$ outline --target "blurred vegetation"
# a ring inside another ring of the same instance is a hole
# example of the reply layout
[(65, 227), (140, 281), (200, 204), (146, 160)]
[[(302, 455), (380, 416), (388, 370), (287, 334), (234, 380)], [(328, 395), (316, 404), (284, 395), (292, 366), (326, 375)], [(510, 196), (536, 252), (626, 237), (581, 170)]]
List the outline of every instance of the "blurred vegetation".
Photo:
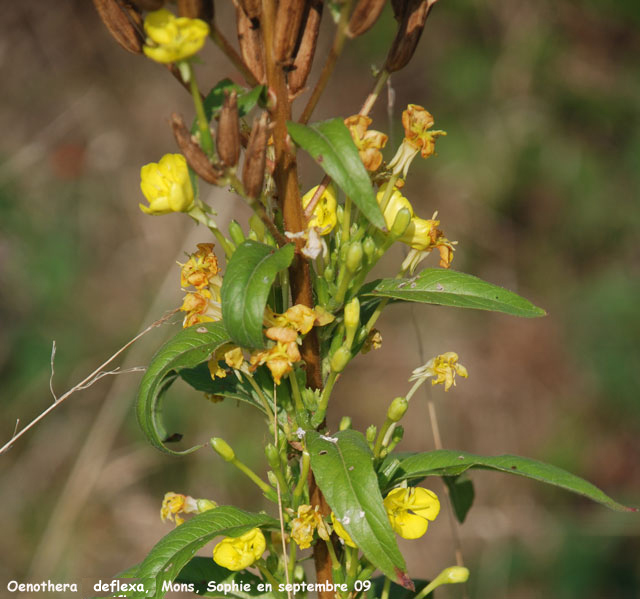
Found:
[[(399, 308), (381, 323), (383, 350), (358, 360), (359, 375), (339, 383), (345, 407), (359, 427), (381, 419), (389, 398), (404, 388), (409, 370), (418, 365), (414, 333), (421, 333), (427, 356), (455, 348), (471, 375), (439, 404), (445, 445), (481, 453), (518, 453), (551, 461), (589, 479), (622, 502), (640, 504), (640, 314), (636, 306), (640, 293), (640, 68), (640, 12), (636, 0), (570, 2), (499, 0), (489, 3), (441, 0), (433, 11), (414, 62), (394, 78), (393, 130), (397, 144), (401, 109), (409, 102), (425, 105), (448, 135), (438, 143), (439, 156), (413, 168), (405, 190), (423, 217), (438, 209), (447, 237), (460, 240), (453, 267), (517, 290), (548, 310), (549, 317), (531, 323), (494, 315)], [(176, 259), (198, 239), (180, 217), (148, 218), (138, 212), (138, 168), (175, 147), (166, 121), (172, 109), (191, 115), (188, 98), (159, 66), (125, 54), (112, 42), (87, 2), (45, 3), (32, 0), (8, 5), (0, 29), (0, 65), (7, 85), (2, 96), (0, 155), (0, 377), (2, 392), (1, 440), (9, 439), (18, 417), (23, 424), (49, 405), (51, 340), (57, 340), (55, 390), (72, 386), (138, 331), (180, 302)], [(166, 529), (157, 518), (162, 495), (167, 489), (255, 507), (252, 488), (208, 453), (173, 462), (145, 447), (130, 408), (139, 374), (106, 379), (71, 399), (2, 458), (2, 581), (38, 573), (55, 578), (110, 575), (139, 560)], [(472, 571), (470, 595), (479, 598), (632, 598), (640, 595), (640, 525), (637, 517), (609, 513), (562, 493), (476, 473), (476, 504), (462, 530), (463, 555)], [(252, 436), (264, 434), (257, 418), (234, 405), (205, 405), (199, 396), (177, 388), (169, 405), (171, 425), (191, 436), (224, 435), (249, 464), (265, 469)], [(370, 66), (379, 63), (395, 26), (388, 10), (370, 33), (349, 44), (316, 118), (357, 111), (371, 84)], [(80, 488), (68, 478), (98, 429), (92, 428), (103, 401), (125, 406), (102, 460), (84, 467), (95, 474), (86, 496), (65, 513), (61, 492)], [(429, 576), (454, 561), (448, 525), (443, 517), (420, 544), (407, 545), (411, 574)], [(419, 406), (406, 438), (407, 448), (432, 446), (425, 408)], [(212, 48), (200, 79), (211, 85), (231, 71)], [(144, 364), (173, 325), (154, 334), (129, 366)], [(374, 110), (374, 127), (390, 130), (383, 101)], [(228, 204), (219, 206), (222, 223), (232, 217)], [(321, 53), (329, 49), (329, 26), (323, 32)], [(226, 3), (219, 3), (221, 20), (230, 17)], [(446, 589), (441, 596), (459, 596), (459, 589)]]

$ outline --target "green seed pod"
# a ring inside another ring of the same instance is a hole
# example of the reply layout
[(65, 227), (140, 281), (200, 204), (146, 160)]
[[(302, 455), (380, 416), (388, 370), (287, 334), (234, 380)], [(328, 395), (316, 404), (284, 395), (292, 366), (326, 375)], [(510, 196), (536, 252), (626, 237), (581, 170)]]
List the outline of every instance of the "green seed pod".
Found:
[(387, 414), (387, 419), (394, 423), (400, 421), (403, 417), (407, 410), (408, 406), (408, 400), (404, 397), (396, 397), (389, 406)]
[(349, 272), (354, 273), (359, 269), (362, 263), (363, 251), (362, 244), (358, 241), (350, 244), (347, 255), (346, 260), (346, 267)]
[(338, 348), (338, 349), (333, 355), (330, 362), (331, 370), (338, 373), (342, 372), (352, 357), (349, 348), (344, 345)]
[(236, 246), (242, 244), (245, 240), (245, 236), (240, 225), (236, 220), (232, 220), (229, 224), (229, 229), (228, 227), (229, 234), (232, 240)]
[(340, 431), (347, 430), (352, 428), (352, 421), (350, 417), (346, 416), (344, 416), (341, 420), (339, 425), (339, 429)]
[(227, 443), (227, 442), (220, 438), (215, 437), (210, 439), (210, 444), (215, 451), (227, 462), (233, 461), (235, 458), (235, 454), (233, 450)]

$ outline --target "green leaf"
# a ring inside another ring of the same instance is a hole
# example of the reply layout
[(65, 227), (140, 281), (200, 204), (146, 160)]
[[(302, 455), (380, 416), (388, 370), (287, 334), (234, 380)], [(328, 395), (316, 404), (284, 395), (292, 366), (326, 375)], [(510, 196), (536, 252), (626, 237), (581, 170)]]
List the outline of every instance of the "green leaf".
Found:
[(308, 126), (293, 122), (287, 122), (287, 128), (294, 142), (311, 155), (314, 159), (356, 205), (371, 223), (381, 229), (386, 230), (386, 224), (374, 194), (370, 178), (360, 158), (359, 154), (348, 129), (341, 118), (335, 118)]
[(278, 522), (267, 515), (250, 513), (231, 506), (220, 506), (193, 517), (174, 529), (157, 543), (137, 569), (134, 577), (145, 581), (146, 595), (135, 592), (125, 595), (129, 597), (147, 597), (157, 599), (164, 598), (163, 583), (175, 580), (184, 567), (194, 556), (197, 551), (216, 537), (220, 535), (237, 537), (256, 527), (264, 527), (277, 528)]
[(247, 240), (237, 247), (228, 264), (221, 289), (223, 321), (234, 343), (245, 348), (264, 348), (263, 327), (264, 312), (271, 287), (278, 272), (290, 266), (294, 253), (294, 244), (288, 244), (279, 249), (251, 240)]
[(546, 312), (520, 296), (506, 289), (484, 281), (474, 276), (450, 270), (431, 268), (423, 271), (415, 277), (402, 279), (385, 279), (378, 281), (374, 287), (367, 289), (364, 295), (391, 298), (397, 300), (494, 311), (527, 318), (543, 316)]
[(406, 574), (406, 565), (400, 552), (384, 506), (373, 464), (373, 455), (363, 435), (357, 431), (346, 430), (337, 433), (334, 437), (328, 437), (313, 431), (307, 431), (306, 440), (311, 462), (311, 467), (319, 487), (336, 516), (368, 560), (384, 574), (407, 588), (411, 588), (412, 583)]
[(460, 523), (463, 523), (472, 505), (475, 496), (473, 482), (465, 476), (457, 476), (453, 477), (447, 476), (442, 478), (449, 489), (449, 493), (456, 517)]
[(617, 511), (637, 511), (637, 508), (629, 508), (613, 500), (592, 484), (560, 468), (535, 460), (514, 455), (482, 456), (462, 451), (444, 450), (436, 450), (415, 454), (400, 460), (400, 465), (396, 471), (389, 488), (405, 480), (421, 479), (428, 476), (457, 476), (470, 469), (485, 469), (498, 471), (525, 477), (552, 485), (586, 497)]
[(161, 421), (161, 399), (163, 394), (173, 382), (177, 372), (184, 368), (191, 368), (209, 359), (210, 355), (220, 346), (231, 340), (222, 322), (199, 324), (182, 330), (159, 349), (153, 358), (140, 384), (138, 391), (136, 409), (139, 424), (150, 443), (160, 450), (173, 455), (183, 455), (197, 449), (202, 446), (196, 446), (184, 451), (174, 451), (165, 446), (164, 441), (169, 437)]
[[(177, 583), (189, 585), (189, 592), (196, 593), (201, 596), (214, 598), (223, 597), (234, 599), (276, 599), (278, 595), (272, 592), (262, 592), (258, 590), (258, 585), (262, 584), (262, 580), (258, 576), (246, 571), (231, 571), (218, 565), (209, 557), (194, 557), (182, 570), (175, 580)], [(208, 584), (215, 581), (215, 585), (235, 585), (231, 591), (224, 592), (213, 590), (207, 591)]]
[(206, 116), (209, 121), (213, 118), (217, 116), (222, 107), (225, 97), (225, 92), (236, 91), (239, 117), (246, 115), (261, 99), (266, 93), (266, 87), (262, 85), (257, 86), (249, 90), (239, 85), (234, 83), (229, 79), (223, 79), (212, 88), (203, 101)]

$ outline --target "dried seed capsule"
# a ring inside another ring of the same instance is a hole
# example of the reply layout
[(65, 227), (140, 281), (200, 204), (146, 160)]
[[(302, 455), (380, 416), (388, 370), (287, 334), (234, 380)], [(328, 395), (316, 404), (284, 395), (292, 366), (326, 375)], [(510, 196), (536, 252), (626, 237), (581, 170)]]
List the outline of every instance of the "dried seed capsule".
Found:
[(305, 12), (303, 16), (300, 37), (298, 46), (293, 63), (293, 69), (288, 75), (288, 84), (291, 94), (296, 94), (303, 89), (312, 66), (315, 53), (322, 13), (323, 5), (322, 0), (310, 0), (307, 4)]
[(213, 0), (178, 0), (177, 6), (179, 17), (197, 18), (202, 20), (209, 24), (213, 23), (214, 11), (214, 7)]
[(234, 91), (230, 93), (225, 93), (225, 99), (220, 113), (217, 140), (217, 150), (223, 164), (228, 167), (232, 167), (236, 165), (238, 161), (240, 153), (240, 138), (239, 123), (237, 101), (237, 93)]
[(241, 9), (250, 20), (259, 19), (261, 15), (261, 0), (238, 0), (237, 4), (238, 4)]
[(363, 34), (371, 28), (380, 15), (384, 7), (386, 0), (360, 0), (357, 4), (351, 16), (347, 30), (347, 34), (351, 39)]
[(268, 115), (265, 111), (259, 119), (254, 120), (250, 138), (247, 147), (243, 169), (242, 178), (245, 191), (250, 198), (255, 199), (260, 195), (263, 185), (265, 173), (266, 149), (268, 137)]
[(211, 184), (218, 184), (221, 174), (211, 163), (205, 153), (193, 139), (182, 118), (179, 114), (173, 112), (171, 124), (177, 144), (181, 152), (185, 157), (190, 167), (205, 181)]
[(276, 16), (273, 46), (275, 60), (281, 64), (290, 64), (297, 40), (305, 7), (305, 0), (279, 0)]
[(242, 57), (247, 66), (256, 79), (261, 83), (266, 83), (264, 51), (262, 39), (262, 34), (259, 21), (255, 18), (253, 22), (241, 8), (237, 8), (236, 12), (237, 20), (237, 31), (239, 44)]
[(384, 68), (389, 72), (394, 72), (403, 68), (413, 56), (425, 25), (428, 14), (432, 6), (438, 0), (401, 0), (393, 3), (394, 11), (400, 22), (398, 31), (388, 55)]
[(142, 19), (141, 14), (135, 6), (126, 0), (93, 0), (95, 6), (101, 19), (113, 37), (121, 47), (130, 52), (140, 54), (144, 43), (144, 37), (142, 33)]

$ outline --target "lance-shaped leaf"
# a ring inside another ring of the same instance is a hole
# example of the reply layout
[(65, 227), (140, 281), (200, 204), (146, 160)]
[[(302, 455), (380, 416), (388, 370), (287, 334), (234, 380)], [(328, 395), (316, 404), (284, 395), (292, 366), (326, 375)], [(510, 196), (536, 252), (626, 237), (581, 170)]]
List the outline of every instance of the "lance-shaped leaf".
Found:
[(307, 448), (310, 455), (311, 467), (318, 485), (334, 513), (366, 558), (386, 576), (407, 588), (414, 588), (407, 575), (405, 562), (400, 552), (384, 506), (373, 464), (373, 455), (363, 435), (357, 431), (347, 430), (339, 432), (333, 437), (328, 437), (311, 430), (306, 433)]
[(157, 543), (135, 571), (135, 577), (144, 582), (145, 590), (143, 594), (132, 592), (125, 596), (136, 598), (141, 597), (159, 599), (165, 596), (166, 592), (163, 588), (163, 584), (175, 580), (184, 567), (194, 556), (199, 549), (220, 535), (237, 537), (256, 527), (267, 527), (275, 529), (278, 525), (277, 521), (267, 515), (250, 513), (231, 506), (220, 506), (193, 517), (174, 529)]
[(468, 274), (450, 270), (431, 268), (423, 271), (414, 277), (402, 279), (384, 279), (366, 288), (364, 295), (374, 297), (387, 297), (396, 300), (494, 311), (522, 317), (537, 317), (545, 315), (545, 311), (517, 294)]
[(416, 454), (402, 458), (388, 487), (394, 486), (405, 480), (415, 480), (430, 476), (457, 476), (469, 469), (483, 469), (494, 470), (524, 477), (546, 483), (581, 495), (617, 511), (637, 511), (637, 509), (627, 507), (613, 500), (591, 483), (560, 468), (535, 460), (514, 455), (482, 456), (461, 451), (445, 450), (436, 450)]
[(336, 118), (307, 126), (293, 122), (287, 122), (287, 130), (296, 144), (309, 153), (312, 157), (355, 204), (372, 224), (383, 230), (387, 227), (375, 196), (369, 175), (360, 158), (359, 154), (348, 129), (341, 118)]
[(136, 409), (138, 421), (144, 433), (153, 446), (171, 455), (182, 455), (197, 449), (202, 446), (196, 446), (184, 451), (175, 451), (166, 447), (164, 443), (168, 436), (161, 420), (162, 410), (161, 400), (164, 393), (174, 380), (177, 372), (184, 368), (192, 368), (209, 359), (210, 355), (220, 346), (231, 340), (221, 321), (214, 323), (204, 323), (183, 329), (158, 350), (143, 377), (138, 391)]
[(227, 266), (221, 290), (223, 320), (232, 340), (239, 346), (247, 348), (264, 348), (263, 325), (264, 312), (270, 290), (277, 274), (290, 265), (294, 254), (294, 244), (288, 244), (279, 249), (251, 240), (247, 240), (238, 246)]

